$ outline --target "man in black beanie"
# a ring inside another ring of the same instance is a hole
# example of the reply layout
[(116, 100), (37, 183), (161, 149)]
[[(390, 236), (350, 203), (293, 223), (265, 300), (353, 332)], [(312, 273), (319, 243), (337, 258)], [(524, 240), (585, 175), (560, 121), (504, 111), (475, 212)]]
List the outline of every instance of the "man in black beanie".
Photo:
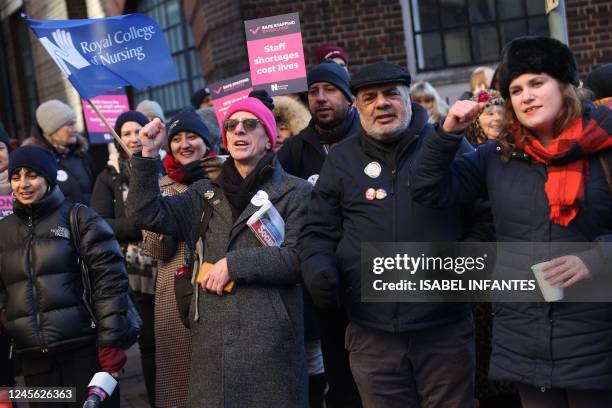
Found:
[[(295, 136), (287, 139), (278, 153), (278, 159), (286, 172), (315, 184), (322, 166), (331, 148), (341, 141), (349, 137), (358, 135), (361, 131), (357, 112), (353, 105), (353, 96), (349, 88), (350, 77), (346, 70), (336, 63), (330, 60), (320, 63), (307, 74), (308, 96), (308, 107), (312, 117), (308, 126)], [(307, 341), (319, 339), (319, 328), (326, 378), (329, 388), (325, 397), (326, 407), (361, 407), (358, 391), (351, 374), (348, 362), (348, 354), (344, 347), (344, 332), (348, 323), (346, 313), (340, 309), (320, 309), (315, 312), (310, 296), (306, 293), (305, 302), (305, 333)], [(313, 385), (311, 376), (311, 400), (317, 398)]]
[[(409, 182), (412, 166), (419, 154), (423, 140), (435, 135), (426, 110), (419, 105), (411, 103), (409, 91), (411, 76), (403, 67), (387, 62), (379, 62), (367, 66), (353, 77), (350, 85), (363, 130), (359, 137), (349, 138), (332, 150), (322, 168), (308, 207), (307, 219), (299, 246), (304, 283), (318, 307), (335, 308), (340, 302), (347, 311), (350, 322), (346, 330), (345, 343), (349, 353), (350, 367), (364, 406), (392, 408), (409, 407), (469, 407), (474, 405), (474, 347), (473, 326), (470, 305), (461, 303), (434, 303), (362, 302), (361, 267), (361, 244), (367, 242), (453, 242), (461, 240), (466, 234), (460, 208), (429, 209), (414, 203)], [(473, 150), (465, 139), (461, 153)]]
[(349, 88), (350, 75), (341, 67), (332, 61), (325, 61), (318, 65), (307, 75), (308, 95), (308, 106), (312, 119), (308, 126), (297, 135), (287, 140), (278, 154), (278, 158), (285, 170), (290, 174), (315, 182), (317, 178), (321, 167), (330, 149), (339, 142), (350, 136), (358, 135), (361, 131), (357, 113), (353, 105), (353, 96)]

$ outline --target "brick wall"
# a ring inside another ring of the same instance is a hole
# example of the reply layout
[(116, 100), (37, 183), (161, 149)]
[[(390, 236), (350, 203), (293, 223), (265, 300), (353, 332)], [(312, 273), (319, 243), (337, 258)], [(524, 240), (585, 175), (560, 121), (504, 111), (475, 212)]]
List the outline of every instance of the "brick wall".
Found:
[(569, 44), (576, 57), (580, 72), (583, 79), (594, 68), (605, 63), (612, 62), (612, 1), (608, 0), (566, 0), (566, 12), (568, 28)]
[[(355, 72), (366, 64), (383, 59), (405, 65), (406, 57), (404, 42), (403, 26), (399, 1), (367, 0), (304, 0), (299, 2), (283, 0), (234, 0), (222, 2), (207, 0), (185, 0), (183, 6), (188, 21), (190, 21), (199, 51), (205, 77), (209, 82), (249, 70), (244, 35), (243, 21), (253, 19), (294, 12), (299, 12), (300, 16), (306, 61), (309, 67), (314, 65), (314, 51), (319, 44), (334, 42), (342, 46), (349, 55), (351, 72)], [(194, 18), (197, 8), (201, 8), (202, 18)]]

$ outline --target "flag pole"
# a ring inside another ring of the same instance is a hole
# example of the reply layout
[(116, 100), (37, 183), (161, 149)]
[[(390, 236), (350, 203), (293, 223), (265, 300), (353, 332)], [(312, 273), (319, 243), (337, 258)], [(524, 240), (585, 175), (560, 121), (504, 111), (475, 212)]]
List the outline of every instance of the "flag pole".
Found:
[(87, 99), (87, 101), (101, 120), (113, 136), (118, 145), (122, 148), (127, 155), (131, 158), (132, 154), (130, 150), (117, 134), (113, 128), (109, 123), (105, 117), (99, 110), (96, 106), (91, 99)]

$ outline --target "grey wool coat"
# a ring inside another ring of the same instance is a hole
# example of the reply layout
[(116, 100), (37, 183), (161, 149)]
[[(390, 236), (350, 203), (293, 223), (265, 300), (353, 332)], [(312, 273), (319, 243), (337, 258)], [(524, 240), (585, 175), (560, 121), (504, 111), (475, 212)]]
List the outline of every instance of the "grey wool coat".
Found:
[[(230, 278), (235, 284), (233, 292), (222, 296), (203, 291), (199, 286), (191, 304), (192, 360), (188, 403), (189, 407), (250, 407), (306, 407), (308, 382), (303, 340), (303, 306), (300, 286), (301, 278), (296, 243), (303, 225), (311, 188), (309, 184), (284, 172), (277, 162), (273, 172), (260, 188), (265, 191), (285, 221), (285, 243), (280, 247), (264, 247), (245, 222), (259, 208), (250, 203), (234, 223), (230, 206), (220, 186), (204, 179), (193, 184), (188, 191), (178, 196), (161, 197), (158, 186), (156, 160), (134, 157), (128, 200), (128, 213), (142, 227), (155, 232), (173, 235), (193, 249), (200, 234), (200, 224), (206, 199), (214, 207), (204, 238), (204, 261), (214, 263), (226, 256)], [(200, 317), (194, 320), (196, 306)]]

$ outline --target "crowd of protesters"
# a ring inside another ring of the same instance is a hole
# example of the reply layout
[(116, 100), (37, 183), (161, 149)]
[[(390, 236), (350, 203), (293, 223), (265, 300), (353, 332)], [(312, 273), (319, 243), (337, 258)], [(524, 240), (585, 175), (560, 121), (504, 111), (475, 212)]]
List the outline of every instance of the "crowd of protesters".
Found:
[[(88, 141), (76, 131), (76, 111), (57, 99), (39, 105), (31, 136), (18, 148), (0, 125), (0, 195), (13, 197), (13, 207), (0, 224), (0, 386), (14, 386), (18, 374), (28, 387), (76, 387), (77, 403), (59, 406), (79, 406), (89, 393), (87, 385), (94, 372), (105, 371), (120, 379), (128, 347), (138, 342), (148, 400), (153, 407), (454, 407), (598, 408), (612, 405), (612, 302), (526, 302), (479, 304), (448, 302), (362, 302), (361, 244), (365, 242), (611, 242), (612, 234), (612, 63), (592, 70), (582, 87), (574, 57), (567, 45), (548, 37), (520, 37), (506, 44), (497, 67), (478, 67), (469, 78), (469, 89), (450, 107), (430, 82), (414, 83), (406, 68), (382, 60), (365, 66), (350, 76), (348, 54), (336, 44), (326, 44), (315, 50), (316, 63), (307, 75), (307, 93), (272, 97), (259, 91), (231, 105), (219, 128), (208, 87), (197, 91), (186, 108), (167, 120), (159, 103), (147, 99), (118, 117), (113, 127), (120, 140), (108, 146), (108, 164), (97, 176), (87, 153)], [(600, 266), (612, 264), (610, 252), (591, 250), (575, 253), (556, 253), (545, 267), (546, 280), (569, 291), (587, 281), (597, 282)], [(253, 215), (270, 202), (284, 221), (284, 234), (277, 245), (264, 244), (249, 226)], [(495, 270), (519, 280), (530, 276), (534, 249), (521, 253), (497, 253)], [(119, 406), (119, 389), (102, 406)], [(140, 320), (129, 313), (136, 306)]]

